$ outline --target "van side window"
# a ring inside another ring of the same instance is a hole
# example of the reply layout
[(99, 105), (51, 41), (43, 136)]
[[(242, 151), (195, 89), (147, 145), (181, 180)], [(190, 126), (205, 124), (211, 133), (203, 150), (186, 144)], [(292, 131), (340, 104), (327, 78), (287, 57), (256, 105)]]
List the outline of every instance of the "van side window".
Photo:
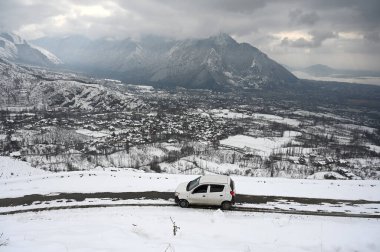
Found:
[(193, 194), (200, 193), (207, 193), (207, 191), (208, 185), (202, 185), (200, 186), (193, 191)]
[(224, 185), (211, 185), (210, 190), (211, 194), (213, 192), (222, 192), (224, 189)]

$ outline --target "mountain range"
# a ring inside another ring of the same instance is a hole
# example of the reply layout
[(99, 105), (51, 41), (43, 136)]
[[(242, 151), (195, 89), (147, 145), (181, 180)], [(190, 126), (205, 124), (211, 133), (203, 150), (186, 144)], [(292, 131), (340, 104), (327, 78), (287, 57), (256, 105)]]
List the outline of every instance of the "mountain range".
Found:
[(362, 77), (380, 77), (380, 72), (375, 71), (363, 70), (341, 69), (332, 68), (332, 67), (326, 65), (320, 64), (314, 64), (316, 65), (312, 65), (305, 68), (298, 68), (288, 69), (291, 71), (298, 71), (306, 73), (315, 77), (334, 77), (341, 78)]
[(366, 70), (341, 69), (333, 68), (329, 66), (320, 64), (316, 64), (307, 67), (297, 68), (284, 65), (285, 68), (300, 79), (304, 79), (322, 81), (341, 82), (352, 83), (367, 84), (376, 85), (380, 85), (380, 72), (376, 71)]
[[(221, 91), (237, 91), (242, 95), (247, 94), (276, 99), (300, 100), (304, 103), (329, 103), (350, 104), (354, 101), (359, 101), (367, 106), (374, 107), (380, 106), (380, 88), (373, 86), (348, 84), (336, 79), (314, 80), (298, 79), (289, 71), (256, 48), (246, 43), (238, 43), (228, 35), (223, 33), (204, 39), (175, 40), (154, 36), (146, 36), (137, 41), (131, 39), (119, 40), (104, 39), (92, 40), (79, 36), (74, 36), (63, 38), (43, 38), (29, 42), (11, 33), (2, 33), (0, 37), (0, 60), (1, 64), (0, 87), (7, 94), (0, 103), (5, 104), (23, 104), (33, 106), (41, 102), (50, 106), (59, 106), (77, 108), (113, 109), (117, 107), (111, 100), (118, 96), (120, 101), (129, 99), (122, 95), (123, 91), (116, 90), (117, 95), (111, 90), (102, 91), (99, 80), (89, 78), (85, 81), (77, 74), (70, 74), (81, 72), (96, 77), (121, 80), (125, 84), (139, 84), (170, 88), (181, 87), (193, 89), (205, 89)], [(100, 94), (99, 98), (87, 95), (87, 90), (94, 87), (89, 85), (98, 83), (96, 93)], [(326, 66), (316, 68), (326, 70)], [(126, 106), (121, 101), (120, 106)]]
[(139, 83), (157, 86), (173, 87), (178, 86), (189, 88), (211, 89), (218, 90), (227, 90), (236, 88), (253, 89), (263, 89), (278, 85), (283, 85), (296, 82), (297, 78), (282, 66), (271, 59), (261, 51), (247, 43), (239, 43), (227, 34), (223, 33), (204, 39), (194, 39), (176, 40), (153, 36), (146, 36), (137, 41), (129, 39), (119, 40), (102, 39), (91, 40), (81, 36), (74, 36), (63, 38), (42, 38), (31, 42), (50, 51), (63, 61), (66, 68), (78, 70), (100, 77), (115, 78), (128, 83)]

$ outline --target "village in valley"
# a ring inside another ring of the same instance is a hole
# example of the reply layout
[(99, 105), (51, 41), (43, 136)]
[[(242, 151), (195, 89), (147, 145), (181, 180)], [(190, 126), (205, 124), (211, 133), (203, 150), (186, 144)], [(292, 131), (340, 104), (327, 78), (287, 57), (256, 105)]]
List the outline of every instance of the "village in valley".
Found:
[(102, 104), (78, 105), (75, 100), (78, 94), (66, 95), (71, 101), (65, 101), (67, 106), (54, 106), (54, 99), (50, 99), (50, 104), (40, 104), (39, 107), (23, 105), (19, 100), (18, 106), (1, 107), (0, 116), (0, 146), (2, 155), (9, 155), (30, 162), (32, 166), (52, 171), (88, 170), (98, 167), (134, 168), (148, 171), (191, 174), (202, 174), (206, 173), (299, 178), (350, 179), (379, 179), (380, 163), (380, 140), (379, 125), (376, 125), (376, 115), (369, 109), (353, 109), (340, 105), (313, 106), (302, 101), (296, 102), (285, 99), (281, 100), (248, 93), (225, 93), (205, 90), (169, 89), (160, 89), (149, 86), (125, 85), (117, 81), (105, 79), (96, 81), (91, 87), (98, 85), (124, 95), (118, 100)]

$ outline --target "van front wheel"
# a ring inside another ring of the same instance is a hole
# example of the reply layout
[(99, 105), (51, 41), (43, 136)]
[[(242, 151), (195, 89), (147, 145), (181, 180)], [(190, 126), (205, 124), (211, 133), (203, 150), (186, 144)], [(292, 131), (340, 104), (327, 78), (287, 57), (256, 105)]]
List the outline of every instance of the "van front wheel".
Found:
[(179, 202), (179, 206), (182, 208), (187, 208), (189, 206), (189, 202), (186, 200), (180, 200)]
[(224, 201), (221, 206), (222, 210), (230, 210), (232, 206), (231, 202), (228, 201)]

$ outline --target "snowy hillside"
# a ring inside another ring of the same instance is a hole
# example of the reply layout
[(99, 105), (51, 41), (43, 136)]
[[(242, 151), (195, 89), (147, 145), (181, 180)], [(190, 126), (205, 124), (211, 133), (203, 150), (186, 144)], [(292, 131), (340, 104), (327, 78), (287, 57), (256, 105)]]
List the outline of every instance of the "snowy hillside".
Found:
[(50, 52), (42, 48), (33, 45), (29, 43), (25, 40), (18, 36), (12, 33), (0, 33), (0, 59), (6, 59), (18, 63), (35, 65), (49, 67), (58, 65), (63, 63), (60, 59)]
[[(4, 172), (0, 177), (0, 221), (2, 225), (0, 240), (1, 251), (91, 251), (95, 250), (114, 251), (285, 251), (376, 251), (380, 245), (377, 235), (380, 231), (378, 223), (380, 203), (379, 181), (342, 181), (298, 180), (262, 178), (232, 177), (235, 182), (238, 202), (232, 211), (223, 211), (219, 209), (203, 207), (183, 209), (173, 203), (173, 192), (178, 184), (193, 179), (195, 175), (178, 175), (147, 173), (131, 169), (105, 168), (98, 168), (91, 171), (54, 173), (39, 171), (26, 163), (7, 157), (0, 157), (0, 169)], [(178, 228), (174, 234), (172, 220)], [(124, 200), (123, 195), (136, 195)], [(253, 202), (244, 202), (248, 198), (253, 198)]]
[[(364, 219), (304, 216), (273, 214), (229, 212), (223, 212), (219, 210), (199, 209), (180, 209), (176, 207), (116, 207), (114, 208), (77, 209), (20, 214), (0, 217), (4, 239), (8, 239), (8, 246), (2, 247), (2, 251), (136, 251), (164, 251), (171, 252), (178, 251), (191, 252), (195, 251), (222, 252), (243, 251), (284, 252), (324, 251), (328, 252), (339, 251), (376, 251), (380, 246), (378, 235), (380, 231), (377, 219)], [(173, 233), (173, 227), (171, 217), (180, 228), (175, 237)]]
[(98, 80), (84, 79), (74, 74), (56, 73), (38, 69), (18, 66), (7, 61), (0, 60), (0, 89), (4, 95), (0, 99), (0, 106), (21, 106), (40, 109), (47, 108), (66, 108), (88, 110), (108, 110), (126, 108), (135, 108), (142, 105), (142, 102), (135, 98), (125, 95), (116, 88), (112, 89), (99, 84)]
[[(27, 163), (0, 156), (0, 162), (4, 164), (0, 167), (8, 167), (4, 170), (5, 175), (0, 178), (0, 186), (3, 197), (19, 197), (30, 194), (42, 194), (44, 195), (62, 193), (127, 192), (155, 191), (166, 192), (174, 192), (178, 184), (183, 182), (190, 181), (200, 175), (193, 175), (169, 174), (146, 173), (142, 171), (137, 171), (133, 169), (119, 169), (114, 167), (102, 168), (99, 167), (90, 171), (67, 172), (53, 173), (33, 168)], [(365, 181), (359, 180), (334, 181), (324, 180), (287, 179), (285, 178), (261, 178), (238, 176), (231, 176), (235, 181), (238, 194), (257, 195), (264, 195), (292, 197), (335, 199), (348, 200), (359, 200), (380, 201), (380, 196), (379, 191), (380, 185), (380, 181), (369, 180)], [(12, 170), (13, 175), (9, 174)]]
[(280, 65), (270, 59), (258, 49), (246, 43), (239, 44), (226, 33), (204, 39), (171, 40), (152, 36), (143, 37), (139, 42), (128, 39), (120, 41), (102, 39), (94, 41), (77, 36), (60, 39), (56, 38), (43, 38), (33, 42), (55, 53), (71, 68), (78, 67), (87, 72), (108, 76), (116, 76), (128, 82), (137, 83), (150, 83), (163, 86), (182, 86), (192, 88), (225, 89), (237, 88), (247, 88), (258, 89), (265, 88), (269, 85), (279, 85), (296, 82), (297, 78)]
[(50, 172), (42, 170), (37, 168), (31, 167), (29, 163), (20, 161), (12, 158), (6, 157), (0, 157), (0, 180), (4, 181), (2, 180), (13, 178), (26, 178), (28, 177), (49, 174)]

